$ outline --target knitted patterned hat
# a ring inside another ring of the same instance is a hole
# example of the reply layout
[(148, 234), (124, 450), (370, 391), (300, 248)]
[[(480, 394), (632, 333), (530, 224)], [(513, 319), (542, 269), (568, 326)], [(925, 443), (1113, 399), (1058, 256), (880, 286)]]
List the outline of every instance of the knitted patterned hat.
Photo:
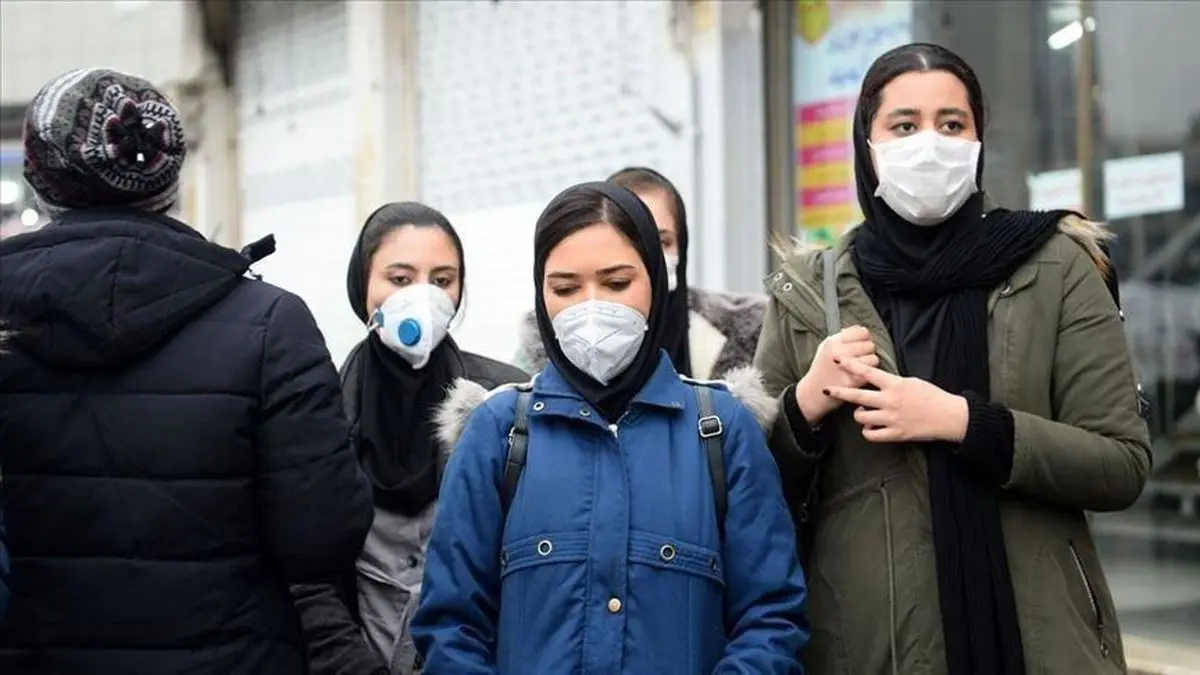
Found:
[(24, 174), (45, 209), (53, 214), (70, 209), (107, 206), (129, 206), (159, 212), (168, 210), (176, 200), (179, 177), (187, 149), (178, 112), (159, 91), (143, 79), (105, 69), (78, 69), (58, 76), (45, 85), (32, 100), (26, 113), (24, 133)]

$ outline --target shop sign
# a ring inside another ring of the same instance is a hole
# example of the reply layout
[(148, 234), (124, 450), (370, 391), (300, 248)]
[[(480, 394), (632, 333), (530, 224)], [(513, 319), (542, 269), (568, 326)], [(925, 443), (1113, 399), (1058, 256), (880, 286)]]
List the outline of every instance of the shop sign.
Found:
[(1113, 220), (1151, 214), (1180, 211), (1184, 209), (1184, 161), (1181, 152), (1159, 154), (1108, 160), (1104, 164), (1104, 219)]

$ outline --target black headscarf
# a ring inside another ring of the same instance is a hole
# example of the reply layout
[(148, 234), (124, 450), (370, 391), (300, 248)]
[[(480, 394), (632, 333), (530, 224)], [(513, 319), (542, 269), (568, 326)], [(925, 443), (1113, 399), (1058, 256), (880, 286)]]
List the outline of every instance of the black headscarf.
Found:
[[(668, 293), (665, 262), (656, 226), (648, 209), (640, 199), (627, 189), (605, 182), (589, 182), (568, 188), (553, 199), (538, 219), (535, 232), (534, 271), (536, 316), (540, 335), (548, 357), (569, 384), (611, 422), (616, 421), (652, 376), (658, 364), (665, 334), (667, 315), (664, 310)], [(638, 353), (628, 368), (606, 385), (602, 385), (569, 361), (561, 349), (545, 306), (543, 283), (547, 259), (551, 250), (567, 236), (601, 220), (601, 196), (610, 201), (626, 216), (628, 223), (613, 223), (631, 240), (649, 274), (652, 292), (651, 305), (646, 334)]]
[[(383, 344), (376, 332), (371, 331), (353, 367), (357, 368), (357, 390), (344, 392), (345, 396), (357, 397), (359, 415), (354, 428), (357, 451), (362, 466), (373, 484), (376, 505), (409, 516), (418, 515), (437, 498), (439, 486), (440, 454), (432, 412), (442, 401), (458, 372), (459, 355), (457, 346), (449, 335), (432, 352), (428, 363), (420, 370), (413, 369), (405, 359)], [(461, 242), (440, 213), (419, 203), (386, 204), (368, 218), (352, 252), (347, 271), (347, 293), (352, 310), (366, 324), (369, 320), (366, 303), (370, 259), (365, 248), (365, 235), (380, 218), (386, 218), (386, 225), (412, 224), (437, 226), (447, 231), (459, 251), (460, 283), (465, 277)]]
[(688, 232), (686, 208), (681, 196), (673, 184), (659, 172), (647, 167), (628, 167), (610, 176), (608, 180), (637, 194), (652, 190), (658, 190), (664, 193), (671, 202), (671, 210), (676, 222), (676, 244), (678, 251), (678, 260), (675, 289), (669, 291), (666, 303), (667, 324), (663, 340), (663, 348), (667, 350), (678, 373), (691, 377), (689, 289), (687, 277), (688, 253)]
[[(986, 399), (990, 391), (986, 303), (989, 292), (1004, 282), (1055, 233), (1057, 224), (1067, 212), (1018, 212), (999, 210), (984, 214), (982, 193), (977, 192), (944, 223), (926, 228), (905, 221), (874, 193), (878, 185), (868, 143), (870, 120), (861, 99), (854, 120), (855, 165), (858, 200), (866, 221), (856, 230), (852, 259), (894, 342), (903, 374), (923, 378), (956, 395), (971, 391)], [(968, 467), (948, 443), (933, 443), (925, 445), (940, 603), (949, 672), (970, 675), (1019, 675), (1024, 673), (1024, 658), (999, 511), (999, 486), (994, 478), (985, 477)], [(981, 185), (984, 159), (981, 150), (976, 180)]]

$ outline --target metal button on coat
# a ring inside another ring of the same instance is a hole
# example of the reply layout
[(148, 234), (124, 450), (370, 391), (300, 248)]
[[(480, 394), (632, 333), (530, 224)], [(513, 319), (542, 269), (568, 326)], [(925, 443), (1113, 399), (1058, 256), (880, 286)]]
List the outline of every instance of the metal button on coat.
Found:
[(622, 605), (621, 600), (613, 596), (608, 602), (607, 607), (610, 613), (617, 613), (621, 611)]

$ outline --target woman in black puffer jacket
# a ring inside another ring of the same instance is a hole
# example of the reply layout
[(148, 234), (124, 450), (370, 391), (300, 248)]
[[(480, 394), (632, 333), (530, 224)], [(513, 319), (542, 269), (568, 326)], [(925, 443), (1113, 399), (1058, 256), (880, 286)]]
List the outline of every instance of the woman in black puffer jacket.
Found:
[(0, 365), (0, 463), (4, 470), (3, 509), (12, 570), (9, 612), (0, 625), (0, 673), (7, 675), (302, 675), (306, 668), (300, 627), (287, 585), (327, 578), (355, 559), (371, 522), (370, 494), (352, 451), (336, 373), (314, 319), (299, 297), (247, 276), (249, 261), (163, 213), (173, 204), (185, 146), (176, 110), (148, 82), (112, 71), (80, 69), (54, 79), (33, 100), (26, 117), (26, 177), (53, 218), (44, 229), (0, 241), (0, 312), (16, 332)]

